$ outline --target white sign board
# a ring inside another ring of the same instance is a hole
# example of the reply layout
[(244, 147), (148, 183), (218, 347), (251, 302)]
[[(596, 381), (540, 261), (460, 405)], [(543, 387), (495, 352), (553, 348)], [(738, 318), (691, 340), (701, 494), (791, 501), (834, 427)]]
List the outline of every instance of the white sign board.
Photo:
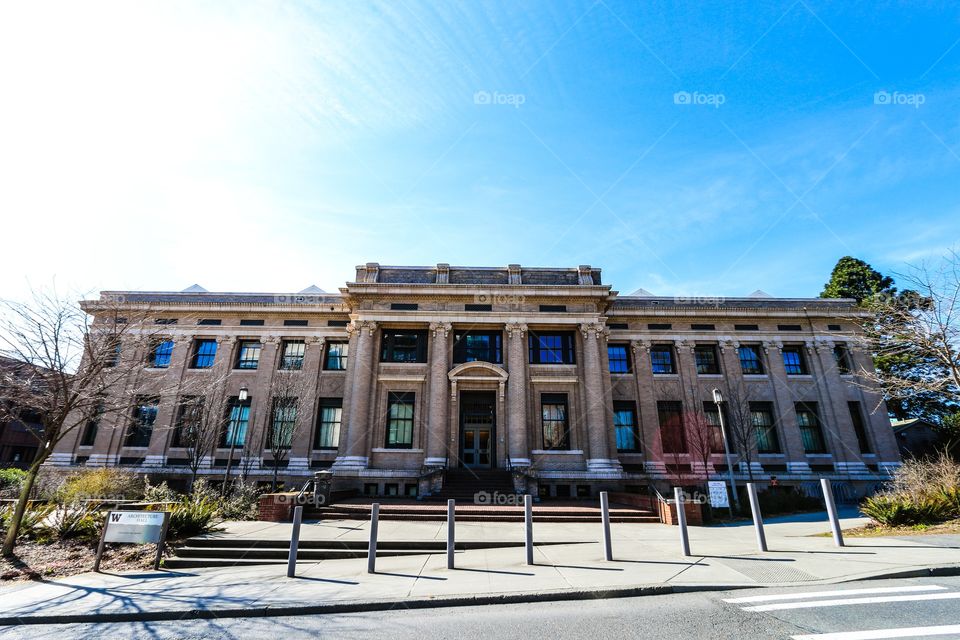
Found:
[(160, 543), (165, 516), (164, 512), (140, 511), (110, 511), (108, 515), (104, 542), (134, 543), (139, 544)]
[(729, 497), (727, 491), (727, 484), (723, 481), (709, 481), (708, 484), (709, 498), (711, 506), (716, 507), (729, 507)]

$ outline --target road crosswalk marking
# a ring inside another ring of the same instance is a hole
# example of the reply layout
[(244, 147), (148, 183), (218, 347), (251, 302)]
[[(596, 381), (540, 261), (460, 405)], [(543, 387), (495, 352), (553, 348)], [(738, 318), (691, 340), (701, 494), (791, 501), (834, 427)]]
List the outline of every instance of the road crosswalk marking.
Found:
[(960, 599), (960, 592), (950, 592), (946, 593), (932, 593), (908, 595), (882, 596), (855, 598), (819, 600), (795, 602), (785, 602), (746, 607), (742, 607), (742, 610), (759, 612), (811, 608), (871, 604), (898, 602), (910, 602), (930, 600), (939, 600)]
[(797, 635), (792, 636), (792, 640), (883, 640), (887, 639), (944, 636), (960, 636), (960, 625), (943, 625), (938, 626), (895, 628), (815, 634)]
[(731, 603), (740, 603), (763, 602), (787, 600), (796, 600), (837, 596), (873, 595), (880, 594), (905, 593), (925, 591), (932, 591), (945, 590), (947, 587), (932, 585), (912, 585), (912, 586), (868, 588), (841, 590), (805, 592), (785, 594), (764, 595), (725, 599), (724, 602)]

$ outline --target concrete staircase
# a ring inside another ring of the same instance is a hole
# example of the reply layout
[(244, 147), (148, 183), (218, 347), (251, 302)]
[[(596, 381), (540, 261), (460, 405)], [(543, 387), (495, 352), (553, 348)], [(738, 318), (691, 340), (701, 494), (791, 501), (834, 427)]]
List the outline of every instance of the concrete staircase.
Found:
[(510, 472), (499, 469), (449, 469), (445, 471), (443, 486), (438, 496), (428, 499), (438, 499), (445, 502), (449, 499), (456, 499), (458, 503), (465, 503), (482, 504), (474, 501), (478, 493), (483, 492), (492, 495), (496, 493), (507, 495), (512, 495), (514, 491), (513, 481)]

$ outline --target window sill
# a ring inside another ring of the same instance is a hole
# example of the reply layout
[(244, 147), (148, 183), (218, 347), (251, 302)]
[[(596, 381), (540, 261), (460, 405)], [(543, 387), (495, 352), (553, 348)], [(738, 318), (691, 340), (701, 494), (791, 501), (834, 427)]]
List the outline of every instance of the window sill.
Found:
[(676, 373), (652, 373), (652, 375), (656, 378), (678, 378), (680, 374)]
[(346, 369), (330, 369), (324, 368), (321, 370), (325, 373), (337, 373), (344, 374), (346, 373)]
[(875, 458), (878, 456), (874, 453), (862, 453), (861, 456), (865, 458), (867, 457), (871, 458)]
[(781, 453), (758, 453), (758, 457), (763, 458), (781, 458), (785, 457), (785, 454)]
[(234, 368), (231, 372), (238, 373), (255, 373), (259, 370), (255, 368)]
[(628, 377), (633, 375), (633, 371), (628, 371), (626, 372), (610, 372), (611, 376), (613, 376)]
[(722, 379), (724, 374), (720, 373), (708, 373), (710, 374), (705, 373), (703, 374), (699, 373), (696, 375), (700, 378), (711, 378)]
[(788, 379), (796, 379), (813, 380), (813, 374), (786, 374)]
[(748, 379), (768, 379), (768, 374), (742, 374), (743, 378)]
[(161, 372), (166, 371), (170, 368), (168, 367), (151, 367), (147, 366), (149, 367), (144, 367), (144, 370), (150, 372)]
[(538, 455), (583, 455), (583, 450), (561, 450), (557, 449), (553, 450), (544, 450), (531, 450), (531, 454)]
[(829, 453), (806, 453), (805, 456), (809, 458), (831, 458), (834, 456)]
[(383, 447), (379, 448), (372, 448), (370, 452), (374, 453), (424, 453), (424, 449), (410, 448), (398, 448)]
[(617, 455), (630, 456), (636, 456), (643, 455), (643, 452), (639, 450), (617, 450)]

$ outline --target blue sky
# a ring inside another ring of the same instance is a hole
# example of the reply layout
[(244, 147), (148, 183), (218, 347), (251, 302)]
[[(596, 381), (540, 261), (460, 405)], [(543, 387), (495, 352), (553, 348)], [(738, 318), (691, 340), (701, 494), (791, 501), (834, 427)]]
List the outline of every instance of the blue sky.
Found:
[(180, 289), (197, 282), (211, 290), (291, 291), (313, 284), (335, 291), (358, 263), (571, 266), (593, 264), (622, 293), (641, 287), (662, 295), (743, 295), (760, 288), (779, 296), (817, 295), (839, 256), (853, 254), (888, 272), (938, 256), (960, 239), (960, 11), (947, 3), (877, 3), (859, 6), (803, 0), (757, 4), (589, 1), (433, 2), (395, 0), (381, 3), (9, 2), (0, 7), (0, 212), (7, 244), (0, 296), (17, 297), (29, 283), (80, 289)]

